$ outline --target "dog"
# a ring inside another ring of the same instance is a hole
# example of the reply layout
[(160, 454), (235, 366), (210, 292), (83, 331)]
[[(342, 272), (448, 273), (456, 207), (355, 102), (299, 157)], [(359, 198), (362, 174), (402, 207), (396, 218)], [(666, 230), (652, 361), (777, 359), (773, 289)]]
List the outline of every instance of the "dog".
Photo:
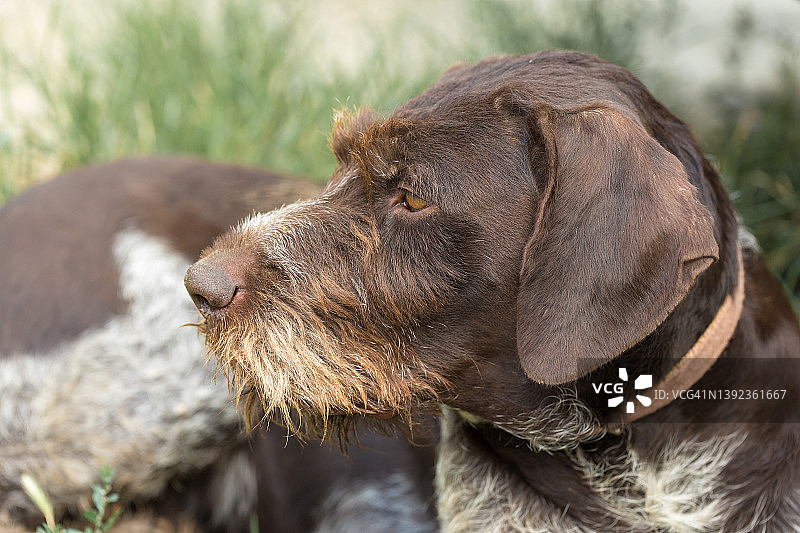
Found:
[(216, 241), (186, 273), (185, 285), (203, 315), (207, 346), (241, 397), (244, 416), (276, 418), (291, 425), (293, 411), (301, 413), (300, 430), (311, 432), (347, 431), (348, 418), (411, 419), (418, 412), (440, 412), (442, 424), (436, 474), (438, 515), (443, 531), (616, 532), (796, 531), (800, 524), (800, 435), (798, 431), (800, 332), (789, 301), (760, 258), (756, 242), (739, 223), (718, 175), (685, 124), (669, 112), (625, 69), (580, 52), (549, 51), (527, 56), (499, 57), (450, 68), (434, 86), (381, 119), (366, 109), (336, 122), (330, 143), (338, 165), (324, 191), (316, 198), (250, 217)]
[(433, 450), (369, 432), (363, 434), (362, 447), (352, 446), (347, 459), (332, 444), (303, 446), (280, 429), (258, 431), (248, 440), (226, 386), (213, 386), (211, 369), (204, 364), (205, 349), (194, 328), (180, 327), (200, 319), (183, 286), (183, 274), (202, 249), (239, 219), (256, 210), (271, 209), (318, 193), (318, 185), (256, 169), (175, 158), (137, 158), (81, 169), (35, 187), (12, 199), (0, 212), (0, 392), (0, 530), (30, 530), (44, 519), (22, 489), (21, 475), (34, 476), (49, 493), (59, 519), (81, 523), (78, 508), (90, 507), (91, 486), (106, 463), (118, 473), (113, 487), (127, 507), (114, 531), (249, 532), (256, 518), (260, 532), (434, 530), (436, 523), (430, 502), (433, 496)]

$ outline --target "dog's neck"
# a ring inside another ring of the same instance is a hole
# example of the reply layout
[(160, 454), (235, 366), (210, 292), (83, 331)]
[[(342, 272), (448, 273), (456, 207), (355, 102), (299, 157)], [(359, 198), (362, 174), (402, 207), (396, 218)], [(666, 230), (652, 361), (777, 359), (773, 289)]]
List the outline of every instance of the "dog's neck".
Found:
[[(504, 416), (498, 417), (486, 411), (484, 402), (483, 411), (453, 404), (463, 420), (472, 425), (489, 424), (527, 442), (532, 449), (549, 451), (573, 448), (582, 442), (597, 440), (607, 434), (621, 434), (627, 424), (649, 415), (666, 406), (683, 391), (688, 390), (702, 378), (724, 351), (732, 337), (742, 312), (744, 296), (744, 265), (741, 248), (735, 243), (735, 264), (725, 268), (737, 272), (730, 289), (717, 295), (721, 304), (711, 312), (708, 326), (696, 332), (698, 340), (694, 344), (683, 346), (673, 346), (657, 356), (666, 366), (661, 372), (661, 379), (656, 386), (636, 395), (640, 400), (645, 394), (650, 401), (649, 406), (638, 405), (634, 414), (626, 414), (621, 417), (613, 413), (610, 419), (600, 411), (594, 414), (590, 403), (584, 403), (582, 393), (566, 388), (554, 396), (553, 391), (531, 394), (525, 399), (537, 398), (541, 405), (531, 405), (519, 397), (513, 407), (506, 404)], [(652, 344), (644, 343), (640, 349), (627, 355), (631, 360), (655, 356), (654, 345), (663, 349), (672, 343), (665, 343), (663, 337), (674, 339), (674, 329), (684, 331), (681, 317), (671, 321), (667, 330), (653, 334)], [(699, 287), (698, 294), (692, 295), (694, 299), (707, 299)], [(655, 391), (667, 391), (669, 394), (660, 394), (656, 400)], [(553, 404), (547, 402), (555, 397), (560, 399)], [(653, 372), (658, 377), (659, 371)], [(714, 284), (720, 283), (716, 278)]]
[[(644, 464), (631, 445), (631, 433), (625, 430), (615, 434), (613, 428), (597, 425), (595, 432), (576, 436), (560, 448), (555, 440), (551, 443), (535, 432), (528, 434), (506, 427), (502, 420), (487, 422), (467, 412), (446, 409), (443, 424), (443, 442), (437, 467), (437, 483), (439, 487), (439, 511), (449, 532), (467, 525), (476, 529), (494, 527), (512, 529), (530, 525), (516, 522), (524, 518), (541, 526), (540, 531), (560, 530), (592, 523), (595, 530), (612, 531), (635, 530), (635, 521), (641, 502), (622, 498), (614, 508), (615, 497), (605, 501), (604, 497), (620, 489), (606, 484), (607, 472), (601, 476), (598, 467), (630, 474), (629, 481), (645, 477), (633, 466)], [(741, 250), (737, 248), (737, 281), (700, 337), (657, 385), (655, 389), (684, 390), (693, 386), (722, 354), (732, 337), (742, 311), (744, 296), (744, 266)], [(721, 458), (705, 453), (705, 448), (694, 450), (700, 459), (719, 459), (721, 464), (727, 464), (741, 436), (734, 434), (709, 441), (708, 447), (725, 453)], [(692, 487), (708, 482), (700, 470), (692, 471), (688, 467), (681, 472), (683, 482)], [(669, 513), (668, 507), (651, 509), (646, 519), (669, 521), (688, 518)], [(652, 413), (668, 404), (653, 400), (650, 410), (623, 419), (627, 423)], [(500, 495), (480, 488), (486, 485), (506, 487)], [(577, 432), (587, 424), (577, 422), (561, 429)], [(575, 402), (561, 402), (557, 405), (573, 405), (577, 415), (581, 404), (576, 396)], [(690, 500), (697, 495), (676, 493), (672, 498)], [(654, 459), (667, 460), (660, 453), (646, 447)], [(478, 508), (480, 512), (453, 512), (453, 508), (471, 509)], [(503, 513), (505, 508), (524, 509), (524, 513)], [(669, 471), (656, 462), (652, 472)], [(548, 417), (536, 416), (537, 423), (547, 422)], [(471, 465), (481, 463), (480, 475)], [(595, 510), (613, 508), (615, 514)], [(687, 442), (692, 443), (692, 435), (686, 434)], [(542, 449), (549, 453), (530, 453)], [(505, 500), (519, 498), (515, 503)]]

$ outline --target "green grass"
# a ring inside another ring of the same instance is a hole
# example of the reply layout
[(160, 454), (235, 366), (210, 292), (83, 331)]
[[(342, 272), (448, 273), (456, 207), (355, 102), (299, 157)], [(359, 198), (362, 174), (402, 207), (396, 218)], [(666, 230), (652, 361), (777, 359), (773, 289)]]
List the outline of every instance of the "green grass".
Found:
[(385, 112), (429, 83), (446, 63), (427, 66), (424, 70), (406, 72), (400, 55), (387, 60), (394, 36), (375, 35), (365, 46), (367, 58), (351, 72), (320, 72), (320, 66), (308, 63), (313, 51), (305, 36), (303, 8), (308, 9), (308, 2), (269, 3), (253, 0), (220, 3), (212, 20), (198, 14), (195, 2), (146, 0), (136, 3), (120, 3), (101, 20), (110, 25), (100, 41), (82, 35), (82, 23), (61, 12), (54, 14), (54, 28), (68, 43), (64, 65), (38, 64), (32, 69), (7, 56), (0, 56), (0, 69), (10, 69), (32, 84), (46, 104), (46, 122), (55, 128), (54, 135), (37, 135), (35, 126), (25, 130), (22, 139), (14, 147), (0, 137), (3, 176), (0, 193), (6, 196), (14, 192), (16, 183), (28, 183), (26, 162), (39, 156), (55, 157), (58, 168), (66, 169), (132, 154), (192, 154), (212, 159), (266, 166), (323, 181), (333, 169), (333, 158), (326, 145), (335, 110), (367, 104)]
[[(144, 0), (137, 2), (98, 3), (98, 15), (90, 20), (76, 18), (68, 3), (55, 3), (48, 16), (49, 31), (64, 38), (63, 62), (50, 60), (45, 52), (37, 63), (23, 63), (0, 44), (0, 103), (17, 79), (26, 82), (44, 104), (44, 123), (14, 122), (14, 109), (0, 109), (14, 127), (6, 130), (0, 121), (0, 203), (39, 178), (43, 166), (53, 172), (133, 154), (182, 154), (267, 167), (323, 181), (335, 165), (326, 143), (335, 110), (365, 105), (384, 113), (431, 84), (449, 64), (501, 53), (522, 53), (548, 48), (574, 48), (592, 52), (632, 69), (668, 107), (681, 111), (700, 101), (717, 122), (691, 124), (725, 176), (743, 218), (761, 242), (768, 261), (800, 303), (800, 95), (797, 39), (784, 38), (782, 62), (773, 68), (777, 82), (770, 90), (751, 95), (739, 89), (735, 81), (739, 57), (753, 40), (775, 37), (758, 34), (748, 12), (742, 12), (729, 31), (730, 54), (718, 59), (730, 73), (732, 83), (699, 95), (680, 93), (671, 73), (646, 60), (640, 52), (647, 37), (658, 34), (665, 44), (682, 25), (681, 10), (675, 0), (576, 0), (544, 3), (503, 0), (439, 3), (439, 16), (434, 8), (397, 9), (390, 21), (365, 22), (375, 27), (343, 27), (341, 36), (358, 35), (360, 55), (357, 61), (329, 61), (309, 23), (318, 6), (309, 0), (291, 2), (244, 0), (208, 3), (210, 10), (197, 10), (198, 2)], [(441, 33), (433, 22), (437, 16), (453, 19), (454, 34)], [(338, 34), (326, 39), (334, 47)]]
[(85, 510), (82, 517), (89, 524), (82, 530), (64, 526), (56, 523), (53, 506), (45, 488), (36, 480), (26, 474), (22, 475), (22, 484), (26, 493), (42, 513), (46, 522), (36, 528), (36, 533), (106, 533), (116, 524), (123, 511), (123, 507), (115, 505), (119, 500), (119, 495), (111, 491), (113, 481), (117, 474), (107, 464), (99, 472), (100, 484), (91, 484), (91, 497), (94, 507)]
[(799, 49), (783, 59), (777, 86), (772, 90), (754, 96), (745, 108), (729, 103), (719, 105), (723, 122), (712, 135), (714, 152), (729, 188), (734, 191), (734, 201), (745, 223), (758, 238), (766, 259), (771, 268), (779, 274), (788, 292), (794, 295), (795, 308), (799, 309), (800, 283), (800, 76)]

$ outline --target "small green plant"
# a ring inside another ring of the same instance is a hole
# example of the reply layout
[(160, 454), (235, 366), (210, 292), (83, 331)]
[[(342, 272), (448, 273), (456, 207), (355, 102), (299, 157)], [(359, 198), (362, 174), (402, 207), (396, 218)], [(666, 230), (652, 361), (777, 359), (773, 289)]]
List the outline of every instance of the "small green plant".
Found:
[(84, 512), (84, 518), (90, 523), (85, 529), (81, 530), (65, 527), (55, 522), (53, 506), (47, 493), (37, 481), (30, 476), (23, 475), (22, 484), (25, 491), (45, 517), (45, 523), (36, 528), (36, 533), (104, 533), (110, 530), (117, 521), (123, 510), (121, 507), (112, 512), (107, 518), (106, 514), (110, 511), (109, 505), (119, 501), (119, 495), (111, 492), (111, 486), (116, 474), (107, 464), (100, 471), (100, 484), (91, 484), (92, 500), (95, 507)]

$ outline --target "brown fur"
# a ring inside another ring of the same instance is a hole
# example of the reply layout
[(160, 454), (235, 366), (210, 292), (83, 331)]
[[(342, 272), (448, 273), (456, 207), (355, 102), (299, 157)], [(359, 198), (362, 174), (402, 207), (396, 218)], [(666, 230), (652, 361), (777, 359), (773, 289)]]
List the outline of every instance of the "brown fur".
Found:
[[(641, 420), (625, 425), (621, 410), (608, 407), (590, 385), (614, 380), (619, 366), (659, 381), (695, 343), (737, 284), (739, 233), (736, 217), (718, 176), (685, 125), (659, 104), (629, 72), (588, 55), (572, 52), (545, 52), (529, 56), (495, 58), (448, 70), (438, 83), (382, 120), (365, 111), (337, 123), (331, 144), (339, 165), (324, 193), (314, 200), (249, 220), (207, 250), (195, 273), (224, 267), (223, 257), (231, 257), (248, 272), (230, 303), (206, 311), (210, 346), (237, 385), (254, 386), (269, 411), (296, 409), (322, 420), (331, 413), (353, 417), (431, 409), (434, 398), (447, 406), (437, 478), (442, 526), (448, 531), (789, 531), (800, 522), (800, 435), (795, 421), (800, 408), (800, 329), (785, 297), (745, 238), (746, 301), (737, 329), (719, 361), (695, 385), (702, 389), (787, 388), (783, 402), (724, 403), (675, 401)], [(416, 212), (403, 201), (407, 190), (430, 205)], [(282, 395), (270, 396), (278, 383)], [(634, 396), (630, 382), (623, 393)]]

